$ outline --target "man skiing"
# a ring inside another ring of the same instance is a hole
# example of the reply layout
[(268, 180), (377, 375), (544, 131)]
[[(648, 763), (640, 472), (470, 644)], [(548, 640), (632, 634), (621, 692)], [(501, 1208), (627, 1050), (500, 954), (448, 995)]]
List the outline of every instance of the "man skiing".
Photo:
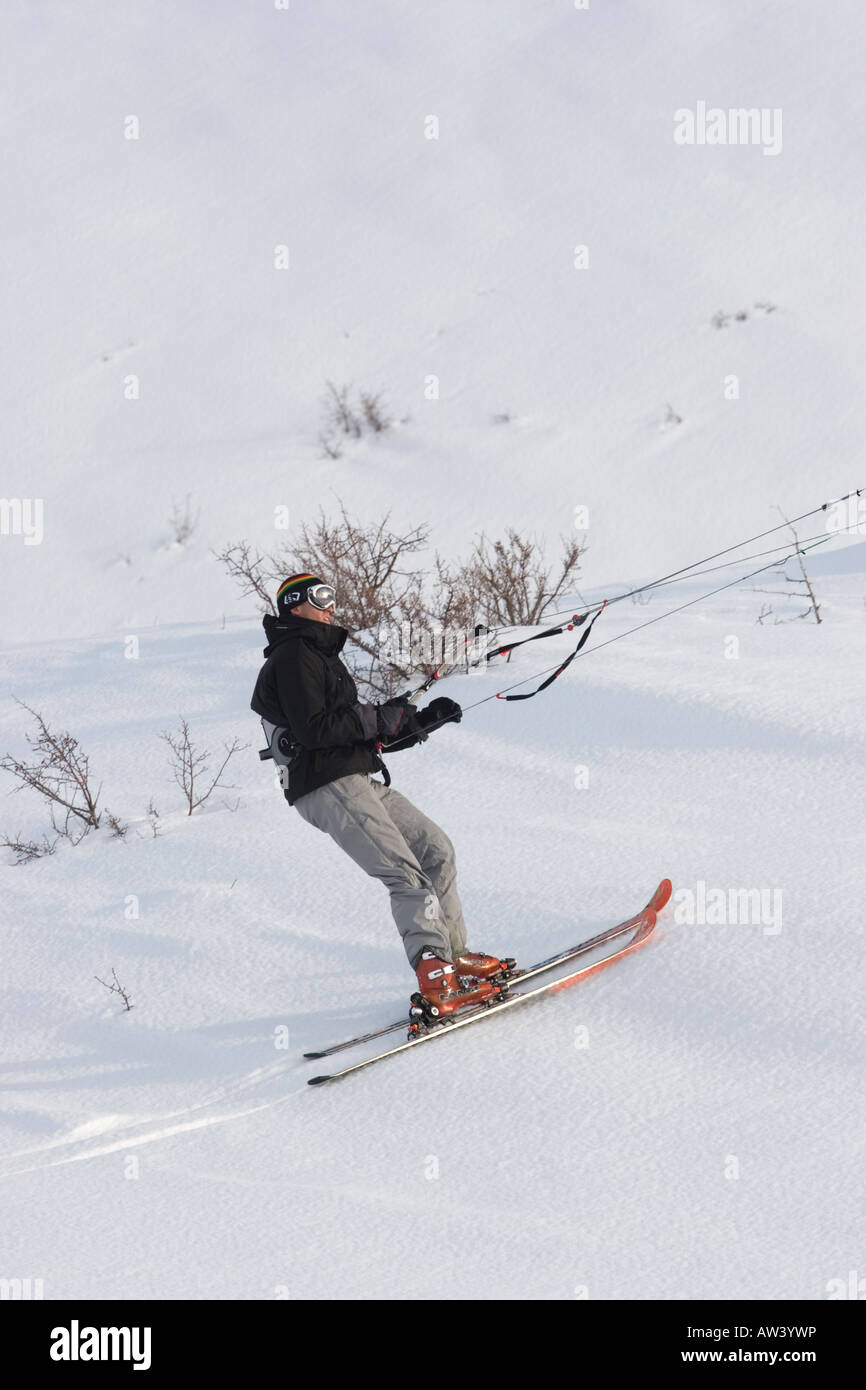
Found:
[[(457, 889), (454, 848), (444, 832), (391, 786), (379, 749), (404, 749), (424, 741), (433, 730), (463, 717), (459, 704), (440, 696), (419, 712), (404, 696), (376, 705), (359, 701), (356, 684), (339, 656), (349, 633), (334, 622), (336, 590), (315, 575), (303, 572), (286, 578), (277, 593), (277, 616), (267, 615), (262, 620), (268, 644), (250, 705), (262, 720), (271, 753), (284, 768), (284, 795), (307, 823), (326, 833), (368, 874), (380, 880), (389, 891), (392, 913), (420, 991), (437, 1017), (480, 1003), (497, 992), (490, 979), (505, 968), (500, 958), (466, 951), (466, 931)], [(387, 780), (380, 782), (371, 775), (381, 771)]]

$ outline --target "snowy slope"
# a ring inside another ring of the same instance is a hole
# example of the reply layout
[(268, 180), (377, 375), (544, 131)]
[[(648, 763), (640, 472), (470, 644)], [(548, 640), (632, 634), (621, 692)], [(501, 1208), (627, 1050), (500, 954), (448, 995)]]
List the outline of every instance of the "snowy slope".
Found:
[[(518, 518), (550, 538), (572, 530), (575, 505), (589, 506), (593, 582), (676, 566), (764, 524), (778, 502), (794, 513), (854, 486), (862, 429), (863, 280), (854, 228), (863, 221), (862, 151), (855, 133), (863, 98), (857, 42), (863, 10), (853, 1), (834, 7), (834, 18), (792, 3), (622, 3), (579, 12), (567, 4), (404, 4), (296, 3), (287, 11), (184, 0), (167, 20), (160, 5), (46, 4), (37, 23), (24, 1), (4, 7), (7, 183), (5, 312), (15, 329), (0, 347), (0, 386), (6, 441), (4, 495), (45, 498), (44, 545), (0, 550), (12, 634), (53, 636), (246, 611), (210, 553), (232, 537), (272, 544), (274, 507), (289, 504), (296, 522), (339, 497), (370, 519), (392, 506), (397, 521), (430, 520), (441, 548), (462, 549), (481, 526), (495, 533)], [(673, 111), (700, 101), (783, 109), (783, 149), (675, 146)], [(328, 462), (317, 444), (327, 378), (383, 391), (403, 428)], [(192, 547), (169, 550), (171, 504), (189, 494), (201, 517)], [(751, 318), (714, 330), (712, 315), (744, 309)], [(573, 269), (575, 245), (589, 246), (590, 268)], [(290, 269), (274, 270), (274, 247), (289, 247)], [(727, 375), (741, 377), (740, 399), (724, 399)], [(425, 400), (425, 378), (439, 376), (440, 399)], [(126, 117), (139, 119), (139, 139), (124, 139)], [(425, 139), (427, 116), (439, 117), (439, 139)], [(124, 398), (128, 375), (138, 377), (139, 400)], [(684, 423), (661, 429), (669, 402)]]
[[(66, 677), (58, 717), (77, 719), (96, 767), (105, 768), (107, 804), (138, 822), (122, 844), (99, 834), (49, 860), (4, 873), (8, 984), (5, 1003), (6, 1267), (40, 1272), (51, 1295), (270, 1298), (284, 1284), (296, 1296), (405, 1296), (418, 1233), (435, 1222), (444, 1254), (412, 1276), (414, 1297), (572, 1297), (579, 1284), (596, 1297), (822, 1296), (827, 1281), (855, 1267), (863, 1235), (859, 1196), (864, 1131), (858, 1066), (863, 964), (858, 912), (863, 738), (853, 710), (863, 614), (828, 596), (824, 627), (757, 628), (758, 596), (742, 594), (723, 613), (696, 615), (584, 660), (536, 706), (485, 705), (423, 748), (391, 759), (396, 784), (448, 828), (457, 846), (472, 941), (534, 959), (636, 909), (663, 870), (677, 885), (782, 889), (782, 923), (687, 924), (668, 909), (650, 948), (556, 1000), (387, 1064), (327, 1093), (309, 1091), (300, 1053), (394, 1014), (410, 980), (379, 890), (284, 806), (267, 773), (247, 754), (232, 779), (238, 787), (191, 821), (179, 811), (154, 730), (171, 723), (179, 694), (165, 675), (184, 667), (183, 709), (211, 746), (247, 727), (241, 710), (256, 662), (255, 628), (155, 632), (132, 684), (116, 649), (102, 642), (54, 644), (38, 679), (29, 646), (9, 655), (38, 705)], [(92, 977), (116, 968), (135, 1008), (120, 1014)], [(141, 816), (151, 792), (165, 819), (157, 840)], [(496, 687), (491, 675), (463, 679), (465, 703)], [(720, 655), (731, 632), (743, 639), (739, 662)], [(574, 764), (589, 766), (589, 788), (574, 789)], [(502, 1241), (503, 1210), (519, 1228)], [(274, 1040), (288, 1026), (289, 1051)]]
[[(568, 675), (530, 705), (490, 701), (390, 764), (396, 785), (445, 827), (456, 845), (471, 944), (532, 960), (637, 910), (663, 873), (680, 889), (765, 889), (781, 892), (782, 923), (688, 923), (668, 909), (649, 948), (565, 994), (314, 1093), (301, 1052), (395, 1015), (412, 983), (381, 892), (281, 801), (247, 706), (263, 643), (257, 618), (212, 558), (228, 539), (274, 545), (273, 508), (289, 503), (294, 526), (341, 498), (363, 518), (430, 523), (444, 553), (517, 522), (553, 540), (590, 506), (584, 594), (670, 570), (810, 507), (861, 483), (863, 278), (854, 227), (863, 221), (861, 7), (845, 2), (827, 14), (785, 3), (480, 4), (293, 4), (288, 12), (214, 4), (92, 3), (4, 6), (5, 306), (12, 333), (0, 345), (5, 497), (44, 498), (45, 540), (0, 536), (3, 609), (2, 750), (24, 751), (23, 700), (78, 736), (129, 836), (99, 834), (25, 868), (2, 864), (3, 974), (0, 1263), (7, 1276), (44, 1278), (47, 1297), (575, 1298), (825, 1297), (827, 1282), (863, 1264), (862, 931), (864, 558), (862, 541), (813, 557), (824, 623), (757, 624), (764, 596), (736, 589), (595, 653), (603, 641), (714, 585), (689, 584), (610, 609)], [(674, 146), (673, 111), (700, 101), (784, 109), (784, 151)], [(210, 750), (237, 736), (251, 745), (230, 766), (232, 788), (186, 818), (158, 736), (183, 714)], [(325, 379), (384, 390), (401, 427), (324, 461), (317, 440)], [(566, 654), (556, 647), (448, 684), (465, 706)], [(43, 812), (25, 793), (0, 801), (0, 830), (40, 834)], [(189, 493), (201, 517), (188, 545), (171, 546), (168, 514)], [(136, 1007), (124, 1015), (94, 979), (116, 968)], [(713, 329), (712, 314), (744, 308), (750, 317)], [(144, 815), (151, 796), (162, 814), (156, 839)], [(291, 269), (273, 269), (274, 246), (286, 243)], [(573, 269), (574, 245), (586, 243), (591, 267)], [(123, 399), (127, 374), (140, 378), (140, 400)], [(138, 142), (122, 138), (130, 113), (142, 123)], [(727, 374), (740, 376), (740, 399), (724, 398)], [(437, 1260), (417, 1258), (434, 1231)], [(668, 401), (683, 423), (662, 429)]]

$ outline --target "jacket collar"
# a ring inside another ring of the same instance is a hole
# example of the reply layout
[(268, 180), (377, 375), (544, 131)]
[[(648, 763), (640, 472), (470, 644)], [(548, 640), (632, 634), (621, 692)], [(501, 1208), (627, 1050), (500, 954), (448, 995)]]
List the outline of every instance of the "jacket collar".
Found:
[(335, 655), (341, 651), (348, 636), (347, 630), (335, 624), (326, 624), (295, 616), (277, 617), (267, 613), (263, 619), (263, 625), (268, 644), (263, 651), (266, 657), (287, 641), (303, 639), (327, 655)]

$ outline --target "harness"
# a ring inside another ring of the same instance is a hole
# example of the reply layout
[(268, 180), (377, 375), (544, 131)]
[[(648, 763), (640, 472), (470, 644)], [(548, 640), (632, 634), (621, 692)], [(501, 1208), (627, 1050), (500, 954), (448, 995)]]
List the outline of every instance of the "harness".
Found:
[[(262, 718), (260, 720), (268, 746), (260, 750), (258, 755), (261, 761), (272, 760), (279, 766), (290, 768), (302, 750), (302, 745), (293, 739), (290, 728), (283, 726), (277, 726)], [(390, 786), (391, 780), (389, 772), (381, 755), (382, 749), (381, 741), (377, 741), (375, 746), (379, 766), (376, 770), (382, 773), (385, 786)]]
[(301, 745), (293, 740), (290, 729), (284, 726), (277, 726), (261, 717), (261, 722), (268, 747), (259, 751), (259, 757), (262, 761), (271, 759), (279, 766), (289, 767), (297, 757), (301, 749)]

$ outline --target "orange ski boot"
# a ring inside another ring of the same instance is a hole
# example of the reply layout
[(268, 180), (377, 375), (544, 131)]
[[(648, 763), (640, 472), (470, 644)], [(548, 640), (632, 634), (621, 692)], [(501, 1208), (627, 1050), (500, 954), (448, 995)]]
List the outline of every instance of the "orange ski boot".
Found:
[(467, 977), (482, 980), (489, 979), (501, 974), (505, 976), (514, 968), (516, 961), (512, 958), (501, 958), (485, 954), (465, 951), (453, 958), (453, 964), (458, 974), (462, 979)]
[(467, 986), (462, 982), (454, 963), (438, 959), (431, 950), (424, 952), (416, 968), (416, 973), (425, 1011), (435, 1020), (450, 1015), (462, 1008), (482, 1003), (499, 993), (497, 986), (485, 980), (477, 980), (475, 984)]

